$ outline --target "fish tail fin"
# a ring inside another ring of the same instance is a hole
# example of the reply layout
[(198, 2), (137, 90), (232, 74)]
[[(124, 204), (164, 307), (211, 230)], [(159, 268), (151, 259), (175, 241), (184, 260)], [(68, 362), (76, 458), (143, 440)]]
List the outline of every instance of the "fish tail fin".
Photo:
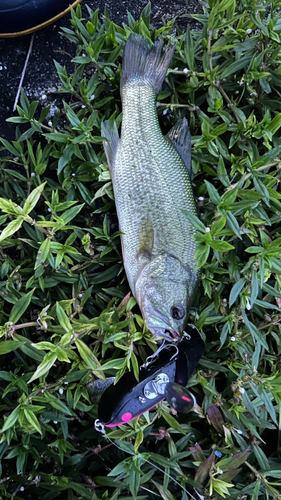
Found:
[(103, 144), (107, 159), (110, 171), (112, 171), (113, 168), (115, 155), (119, 140), (119, 135), (116, 123), (112, 120), (107, 120), (101, 123), (101, 133), (102, 137), (105, 137), (108, 141), (104, 141)]
[(155, 44), (150, 47), (148, 41), (142, 36), (132, 32), (127, 41), (124, 50), (121, 79), (121, 96), (124, 87), (128, 82), (133, 80), (144, 81), (150, 84), (154, 89), (157, 94), (160, 90), (175, 50), (175, 45), (165, 46), (163, 48), (163, 42), (160, 40), (156, 41)]

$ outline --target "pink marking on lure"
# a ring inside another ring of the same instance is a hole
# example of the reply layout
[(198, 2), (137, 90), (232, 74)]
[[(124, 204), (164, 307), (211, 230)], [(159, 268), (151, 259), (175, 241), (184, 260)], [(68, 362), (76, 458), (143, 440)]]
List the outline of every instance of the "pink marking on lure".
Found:
[[(107, 424), (103, 424), (107, 427), (114, 427), (124, 424), (122, 423), (126, 423), (124, 421), (118, 422), (115, 421), (115, 422)], [(142, 412), (133, 416), (132, 415), (132, 419), (134, 419), (144, 414), (144, 412)], [(153, 405), (144, 411), (150, 410), (155, 407), (157, 403), (155, 404), (151, 404)], [(160, 400), (163, 401), (164, 399), (164, 398)], [(121, 419), (122, 421), (122, 416)]]
[(132, 417), (132, 415), (129, 411), (128, 413), (124, 413), (121, 418), (121, 420), (124, 422), (128, 422)]
[(191, 399), (185, 396), (180, 397), (184, 400), (188, 401), (189, 403), (191, 400)]

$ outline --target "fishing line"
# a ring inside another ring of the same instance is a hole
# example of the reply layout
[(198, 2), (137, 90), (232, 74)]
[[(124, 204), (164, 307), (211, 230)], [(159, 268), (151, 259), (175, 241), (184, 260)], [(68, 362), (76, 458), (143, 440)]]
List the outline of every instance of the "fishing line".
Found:
[(158, 466), (153, 463), (148, 459), (145, 459), (140, 453), (134, 454), (127, 450), (125, 450), (113, 441), (106, 433), (104, 425), (97, 419), (94, 424), (96, 430), (102, 434), (110, 443), (120, 450), (124, 452), (124, 451), (133, 456), (137, 456), (141, 457), (144, 461), (144, 462), (149, 464), (165, 475), (181, 488), (182, 490), (194, 500), (198, 500), (187, 490), (174, 478)]

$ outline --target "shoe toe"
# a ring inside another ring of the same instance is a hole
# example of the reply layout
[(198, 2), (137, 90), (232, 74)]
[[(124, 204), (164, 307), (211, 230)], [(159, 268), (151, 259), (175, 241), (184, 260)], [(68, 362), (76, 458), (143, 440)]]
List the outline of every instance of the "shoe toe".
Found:
[(65, 14), (70, 10), (70, 6), (74, 7), (82, 0), (9, 0), (1, 0), (0, 5), (0, 37), (9, 37), (18, 36), (31, 33), (52, 23)]

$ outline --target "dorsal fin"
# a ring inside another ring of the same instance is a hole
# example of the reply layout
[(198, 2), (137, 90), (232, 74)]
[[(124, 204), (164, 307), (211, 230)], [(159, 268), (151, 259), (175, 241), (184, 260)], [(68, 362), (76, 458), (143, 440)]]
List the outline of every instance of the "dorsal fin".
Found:
[(119, 135), (116, 123), (112, 120), (107, 120), (101, 123), (101, 135), (107, 139), (108, 139), (108, 142), (106, 141), (103, 142), (104, 149), (107, 159), (110, 171), (114, 168), (114, 164), (115, 156), (119, 140)]
[(183, 118), (178, 121), (172, 128), (166, 136), (166, 139), (170, 141), (176, 149), (180, 155), (186, 166), (190, 175), (192, 175), (191, 156), (191, 138), (187, 119)]

